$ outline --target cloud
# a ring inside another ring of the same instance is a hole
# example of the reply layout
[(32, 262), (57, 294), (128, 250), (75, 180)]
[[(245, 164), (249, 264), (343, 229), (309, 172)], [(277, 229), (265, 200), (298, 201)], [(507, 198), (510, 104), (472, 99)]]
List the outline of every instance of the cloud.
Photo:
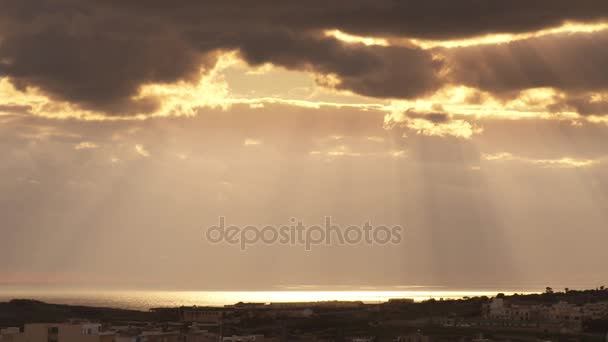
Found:
[(481, 127), (476, 127), (467, 121), (463, 120), (453, 120), (445, 122), (436, 123), (425, 119), (413, 119), (406, 122), (405, 126), (410, 129), (421, 135), (442, 137), (449, 136), (466, 139), (470, 139), (475, 134), (481, 133), (483, 131)]
[(0, 74), (7, 76), (18, 89), (37, 88), (54, 98), (67, 101), (85, 108), (110, 113), (132, 113), (153, 111), (158, 105), (154, 99), (145, 99), (133, 100), (141, 85), (148, 83), (172, 83), (182, 80), (194, 80), (200, 67), (205, 64), (204, 55), (178, 39), (160, 33), (154, 36), (145, 36), (131, 39), (100, 32), (72, 34), (59, 23), (52, 23), (57, 28), (43, 27), (36, 31), (0, 33), (3, 37), (0, 47), (0, 56), (10, 59), (10, 63), (0, 64)]
[(248, 138), (244, 140), (243, 145), (243, 146), (248, 147), (253, 146), (257, 146), (262, 144), (262, 141), (257, 139)]
[(366, 140), (373, 142), (379, 143), (383, 143), (385, 140), (385, 138), (377, 136), (370, 136), (366, 138), (368, 139)]
[(374, 151), (373, 152), (367, 151), (355, 151), (352, 147), (345, 145), (338, 145), (330, 148), (324, 151), (314, 150), (309, 152), (309, 155), (313, 157), (324, 157), (326, 161), (332, 161), (336, 158), (348, 157), (353, 158), (386, 158), (399, 159), (407, 157), (407, 151), (403, 150)]
[(500, 152), (502, 153), (489, 154), (485, 154), (483, 155), (483, 159), (489, 161), (508, 160), (513, 160), (514, 156), (510, 153), (506, 152)]
[(0, 104), (0, 113), (6, 113), (10, 115), (19, 114), (29, 114), (31, 110), (31, 107), (26, 105), (6, 105)]
[(608, 93), (587, 93), (585, 94), (577, 94), (569, 95), (564, 99), (553, 106), (551, 108), (557, 111), (571, 109), (582, 115), (589, 115), (604, 116), (608, 115)]
[(565, 157), (554, 159), (538, 159), (516, 156), (507, 152), (500, 152), (502, 153), (488, 154), (483, 154), (481, 159), (492, 162), (507, 161), (518, 161), (527, 164), (538, 166), (544, 168), (587, 168), (598, 164), (599, 160)]
[(451, 116), (446, 113), (437, 112), (433, 113), (420, 113), (415, 111), (411, 109), (408, 109), (405, 114), (408, 118), (415, 119), (421, 119), (437, 124), (445, 123), (451, 120)]
[(585, 159), (581, 159), (565, 157), (558, 159), (547, 159), (531, 160), (530, 162), (533, 164), (539, 165), (542, 167), (547, 167), (570, 168), (580, 168), (589, 167), (597, 164), (599, 162), (595, 160)]
[(441, 85), (439, 75), (444, 63), (439, 59), (434, 58), (430, 52), (414, 47), (370, 47), (363, 45), (351, 45), (343, 43), (336, 39), (323, 36), (288, 32), (260, 33), (243, 35), (235, 38), (244, 59), (254, 66), (270, 63), (292, 69), (305, 70), (325, 75), (332, 75), (336, 78), (325, 81), (326, 85), (368, 96), (383, 98), (410, 98), (430, 93), (438, 89)]
[(135, 147), (135, 152), (141, 156), (146, 158), (151, 156), (150, 152), (142, 145), (140, 144), (136, 144)]
[(151, 15), (155, 13), (162, 13), (187, 23), (202, 22), (212, 26), (227, 28), (258, 27), (271, 28), (275, 27), (297, 30), (337, 29), (343, 32), (361, 36), (406, 36), (420, 38), (443, 40), (482, 35), (490, 33), (515, 33), (538, 30), (543, 28), (557, 26), (566, 21), (591, 22), (607, 18), (608, 5), (601, 0), (580, 0), (575, 5), (569, 0), (514, 0), (507, 2), (491, 2), (481, 7), (478, 0), (461, 0), (457, 3), (443, 0), (430, 0), (426, 1), (408, 0), (403, 1), (377, 0), (334, 1), (330, 3), (319, 0), (310, 0), (305, 4), (295, 1), (278, 2), (270, 0), (262, 0), (252, 4), (244, 4), (238, 1), (225, 1), (218, 3), (211, 3), (192, 0), (183, 1), (178, 8), (160, 0), (148, 0), (145, 7), (134, 1), (111, 0), (104, 3)]
[[(68, 102), (81, 108), (117, 115), (152, 112), (161, 105), (155, 96), (138, 97), (141, 87), (150, 84), (172, 84), (182, 81), (194, 84), (200, 77), (200, 70), (210, 70), (216, 61), (219, 52), (236, 49), (250, 64), (257, 65), (270, 63), (291, 69), (311, 71), (327, 76), (334, 75), (340, 80), (336, 87), (369, 96), (388, 97), (413, 97), (436, 89), (440, 83), (436, 77), (442, 63), (434, 59), (429, 52), (413, 47), (384, 47), (380, 49), (363, 46), (346, 44), (319, 31), (267, 23), (265, 14), (259, 10), (252, 13), (241, 7), (235, 8), (230, 4), (221, 5), (199, 4), (188, 0), (177, 10), (160, 4), (143, 6), (129, 3), (62, 0), (24, 1), (20, 4), (1, 2), (0, 7), (0, 38), (0, 75), (7, 77), (18, 90), (36, 89), (56, 100)], [(227, 12), (234, 20), (218, 20), (213, 14)], [(267, 3), (265, 9), (278, 14), (276, 4)], [(284, 8), (295, 15), (303, 6)], [(240, 18), (244, 20), (243, 24), (227, 26), (227, 22), (238, 22)], [(193, 13), (198, 13), (195, 20), (189, 16)]]
[[(134, 1), (52, 0), (25, 0), (0, 2), (0, 75), (7, 77), (18, 90), (35, 89), (57, 101), (62, 101), (82, 109), (122, 116), (153, 112), (163, 105), (160, 95), (151, 92), (141, 97), (141, 90), (151, 84), (171, 85), (176, 83), (195, 84), (210, 71), (221, 53), (235, 51), (254, 67), (267, 64), (315, 73), (320, 84), (370, 97), (407, 99), (428, 95), (445, 85), (444, 74), (446, 63), (439, 50), (426, 50), (411, 44), (391, 45), (391, 39), (434, 39), (443, 41), (496, 33), (523, 33), (558, 26), (566, 22), (594, 23), (607, 18), (608, 6), (603, 0), (582, 0), (574, 6), (567, 0), (549, 0), (497, 2), (481, 7), (476, 0), (463, 0), (456, 4), (442, 0), (397, 2), (386, 0), (337, 1), (330, 4), (316, 0), (305, 3), (262, 0), (253, 5), (232, 1), (213, 3), (187, 0), (174, 7), (158, 0), (147, 1), (145, 5)], [(448, 53), (454, 63), (453, 78), (467, 85), (493, 91), (545, 86), (563, 88), (593, 88), (606, 83), (604, 72), (593, 73), (605, 58), (602, 47), (585, 54), (592, 46), (605, 46), (604, 38), (590, 39), (577, 35), (560, 37), (558, 42), (545, 37), (522, 42), (469, 50), (459, 49)], [(553, 75), (533, 51), (549, 51), (544, 55), (559, 70)], [(584, 65), (579, 74), (566, 67), (574, 65)], [(502, 61), (509, 53), (513, 55), (511, 63)], [(586, 64), (580, 64), (581, 56), (592, 59)], [(513, 70), (520, 63), (524, 71)]]
[(81, 142), (74, 147), (76, 151), (77, 150), (95, 149), (99, 147), (97, 144), (91, 142), (83, 141), (85, 142)]
[(388, 114), (385, 118), (385, 127), (391, 128), (396, 126), (413, 130), (417, 135), (440, 137), (453, 137), (465, 139), (470, 139), (473, 135), (481, 133), (483, 129), (465, 120), (459, 119), (453, 119), (452, 115), (446, 113), (438, 112), (424, 113), (418, 112), (410, 108), (403, 113), (399, 112), (399, 106), (394, 109), (397, 113)]
[(608, 59), (608, 29), (599, 32), (570, 34), (566, 33), (545, 36), (506, 43), (474, 46), (444, 50), (449, 64), (449, 77), (454, 83), (476, 88), (493, 93), (500, 96), (511, 97), (520, 91), (535, 88), (552, 88), (571, 93), (608, 90), (608, 70), (605, 66)]

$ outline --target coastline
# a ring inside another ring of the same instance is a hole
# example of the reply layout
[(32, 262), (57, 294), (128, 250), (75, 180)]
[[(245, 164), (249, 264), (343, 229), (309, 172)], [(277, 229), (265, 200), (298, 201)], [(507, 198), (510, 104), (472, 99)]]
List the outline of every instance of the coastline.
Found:
[(473, 290), (463, 291), (423, 290), (409, 291), (378, 291), (370, 290), (348, 291), (291, 291), (287, 290), (279, 291), (132, 291), (110, 290), (71, 290), (55, 289), (23, 290), (15, 289), (9, 290), (0, 288), (0, 302), (5, 302), (18, 298), (25, 298), (53, 304), (103, 307), (145, 311), (153, 307), (171, 307), (195, 305), (200, 306), (220, 307), (242, 302), (282, 303), (320, 301), (360, 301), (367, 304), (381, 303), (396, 298), (407, 298), (419, 302), (430, 299), (462, 299), (468, 297), (496, 296), (499, 292), (509, 295), (517, 293), (522, 294), (534, 294), (540, 291), (499, 291), (495, 290), (477, 291)]

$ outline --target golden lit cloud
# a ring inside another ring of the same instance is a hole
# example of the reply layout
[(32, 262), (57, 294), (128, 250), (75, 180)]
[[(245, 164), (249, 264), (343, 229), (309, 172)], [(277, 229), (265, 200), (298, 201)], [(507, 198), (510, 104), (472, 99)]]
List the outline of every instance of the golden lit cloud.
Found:
[(248, 138), (243, 142), (243, 146), (248, 147), (257, 146), (262, 144), (262, 141), (257, 139)]
[(389, 154), (391, 157), (396, 158), (402, 158), (406, 157), (407, 153), (405, 150), (396, 150), (394, 151), (390, 151)]
[(146, 158), (151, 156), (150, 152), (142, 145), (140, 144), (136, 144), (135, 147), (135, 152), (141, 156)]
[[(37, 89), (29, 87), (23, 90), (18, 90), (10, 83), (8, 78), (0, 78), (0, 106), (15, 106), (27, 108), (29, 114), (45, 118), (62, 119), (72, 119), (97, 121), (108, 120), (126, 120), (141, 119), (145, 116), (122, 117), (120, 116), (111, 117), (104, 114), (88, 110), (84, 110), (66, 102), (56, 101), (43, 94)], [(15, 114), (13, 111), (5, 114)]]
[(502, 153), (490, 154), (485, 154), (482, 156), (484, 160), (490, 161), (507, 160), (513, 160), (514, 156), (510, 153), (506, 152), (500, 152)]
[(594, 160), (588, 159), (583, 159), (569, 158), (565, 158), (555, 159), (548, 159), (530, 160), (531, 163), (538, 165), (542, 167), (548, 167), (569, 168), (580, 168), (589, 167), (594, 165), (599, 162)]
[[(454, 119), (446, 114), (445, 119), (435, 122), (424, 114), (416, 117), (411, 117), (407, 115), (422, 109), (421, 113), (427, 113), (431, 114), (436, 113), (437, 106), (433, 102), (426, 103), (427, 107), (421, 107), (419, 106), (415, 109), (409, 106), (416, 103), (402, 102), (392, 102), (390, 113), (386, 115), (384, 120), (385, 128), (390, 129), (396, 126), (401, 127), (405, 127), (414, 131), (419, 135), (443, 137), (449, 136), (466, 139), (470, 139), (473, 135), (483, 133), (483, 128), (462, 119)], [(441, 111), (446, 110), (442, 106)]]
[(367, 37), (349, 34), (338, 30), (328, 30), (324, 32), (325, 36), (334, 38), (349, 44), (363, 44), (367, 46), (410, 46), (415, 45), (425, 49), (431, 49), (440, 47), (445, 48), (453, 48), (473, 46), (477, 45), (500, 44), (521, 40), (541, 37), (549, 35), (562, 34), (585, 33), (591, 33), (603, 31), (608, 29), (608, 23), (604, 22), (596, 23), (584, 23), (568, 22), (559, 26), (551, 28), (528, 32), (515, 34), (510, 33), (498, 34), (491, 34), (469, 38), (461, 39), (437, 40), (430, 40), (393, 37)]
[(99, 147), (97, 144), (90, 142), (84, 141), (86, 142), (81, 142), (74, 147), (76, 151), (77, 150), (94, 149), (95, 149)]
[(205, 107), (227, 109), (230, 105), (229, 96), (230, 94), (229, 87), (224, 78), (223, 71), (232, 65), (236, 64), (238, 60), (235, 53), (226, 53), (221, 56), (213, 69), (207, 72), (201, 70), (201, 78), (199, 82), (193, 85), (183, 81), (176, 84), (168, 85), (152, 84), (146, 85), (141, 88), (140, 93), (135, 99), (144, 99), (148, 97), (159, 99), (161, 102), (161, 107), (154, 116), (192, 116), (196, 115), (198, 110)]
[[(540, 37), (549, 35), (560, 34), (583, 33), (590, 33), (602, 31), (608, 29), (608, 23), (584, 24), (586, 23), (566, 23), (557, 27), (531, 32), (516, 34), (491, 34), (483, 36), (465, 39), (438, 41), (428, 40), (416, 40), (418, 39), (407, 40), (408, 45), (413, 43), (423, 48), (427, 49), (439, 47), (450, 48), (464, 47), (477, 45), (492, 44), (500, 44), (514, 41)], [(391, 45), (396, 45), (403, 44), (403, 40), (396, 39), (396, 40), (387, 42)]]
[(421, 135), (442, 137), (449, 136), (466, 139), (470, 139), (475, 134), (481, 133), (484, 130), (480, 127), (476, 127), (472, 124), (464, 120), (451, 120), (447, 122), (440, 123), (436, 123), (423, 119), (409, 119), (405, 122), (405, 126)]
[(561, 103), (565, 100), (565, 94), (550, 88), (538, 88), (525, 90), (512, 99), (500, 99), (489, 94), (470, 87), (460, 86), (447, 86), (430, 96), (409, 101), (404, 100), (392, 101), (387, 107), (387, 111), (391, 111), (386, 118), (386, 122), (401, 122), (407, 119), (405, 113), (409, 110), (422, 113), (436, 113), (438, 105), (443, 112), (476, 118), (493, 119), (527, 119), (538, 118), (560, 120), (571, 120), (579, 118), (578, 114), (571, 111), (549, 112), (548, 108)]
[(519, 157), (507, 152), (500, 152), (502, 153), (488, 154), (483, 154), (481, 159), (492, 162), (503, 161), (517, 161), (533, 165), (544, 168), (584, 168), (594, 166), (600, 162), (597, 160), (566, 157), (555, 159), (536, 159), (521, 157)]
[[(155, 117), (196, 116), (202, 108), (217, 108), (226, 110), (232, 106), (244, 104), (253, 109), (261, 109), (268, 105), (276, 104), (315, 109), (326, 107), (378, 111), (387, 113), (385, 121), (387, 129), (395, 123), (405, 122), (408, 118), (403, 114), (409, 110), (424, 113), (434, 113), (439, 104), (443, 112), (460, 116), (470, 116), (474, 119), (521, 119), (540, 118), (550, 120), (588, 121), (596, 123), (606, 120), (600, 117), (582, 117), (569, 107), (557, 106), (566, 100), (566, 94), (551, 88), (541, 88), (524, 90), (516, 97), (509, 99), (496, 98), (490, 94), (470, 87), (449, 85), (442, 88), (431, 95), (410, 100), (387, 100), (366, 98), (346, 91), (338, 91), (331, 89), (339, 79), (332, 79), (332, 75), (311, 75), (317, 78), (325, 78), (323, 82), (315, 88), (302, 94), (289, 92), (275, 96), (238, 96), (233, 93), (225, 75), (229, 70), (233, 75), (237, 69), (240, 78), (251, 72), (262, 73), (273, 69), (273, 77), (279, 79), (289, 72), (278, 68), (274, 70), (271, 64), (258, 68), (247, 67), (234, 51), (221, 55), (215, 67), (210, 70), (201, 70), (200, 81), (194, 84), (179, 82), (175, 84), (150, 84), (142, 86), (139, 93), (133, 100), (154, 99), (160, 103), (159, 109), (151, 113), (141, 113), (128, 116), (111, 116), (101, 113), (81, 109), (69, 103), (53, 100), (32, 88), (18, 90), (5, 78), (0, 78), (0, 113), (3, 112), (2, 106), (10, 108), (15, 107), (26, 108), (31, 115), (49, 118), (105, 121), (132, 120), (142, 120)], [(451, 135), (462, 137), (469, 137), (479, 132), (479, 128), (467, 122), (462, 121), (455, 123), (441, 125), (409, 120), (409, 126), (422, 134), (442, 136)], [(605, 101), (605, 94), (593, 94), (592, 101), (598, 102)], [(551, 112), (548, 108), (562, 108), (557, 112)], [(271, 78), (265, 82), (274, 83)]]
[(589, 116), (588, 118), (587, 116), (587, 121), (588, 121), (592, 123), (604, 124), (608, 125), (608, 116)]
[(352, 148), (346, 145), (339, 145), (327, 149), (323, 151), (319, 150), (314, 150), (309, 152), (309, 156), (320, 157), (324, 157), (326, 161), (330, 161), (334, 159), (331, 158), (340, 157), (385, 157), (398, 159), (407, 157), (407, 152), (403, 150), (375, 151), (376, 152), (363, 152), (353, 151)]
[(341, 157), (345, 156), (352, 157), (358, 157), (362, 155), (361, 153), (351, 151), (350, 147), (349, 147), (345, 145), (339, 145), (330, 150), (326, 152), (326, 155), (332, 157)]
[(364, 37), (345, 33), (339, 30), (328, 30), (323, 33), (328, 37), (332, 37), (341, 41), (345, 43), (354, 44), (363, 44), (367, 46), (371, 46), (375, 45), (380, 46), (390, 46), (389, 41), (383, 38)]
[(373, 142), (381, 143), (385, 141), (386, 140), (382, 137), (374, 136), (370, 136), (366, 138), (368, 139), (366, 140)]

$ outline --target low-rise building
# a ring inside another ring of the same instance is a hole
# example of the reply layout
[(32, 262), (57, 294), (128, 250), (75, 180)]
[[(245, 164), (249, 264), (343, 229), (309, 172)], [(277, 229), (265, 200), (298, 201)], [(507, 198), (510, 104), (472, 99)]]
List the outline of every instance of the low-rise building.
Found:
[(400, 336), (397, 338), (397, 342), (429, 342), (431, 341), (430, 337), (425, 335), (420, 332), (415, 332), (417, 333), (413, 333), (405, 335)]
[(479, 324), (483, 326), (493, 326), (510, 327), (520, 329), (534, 329), (550, 331), (564, 331), (577, 332), (582, 330), (584, 321), (588, 320), (603, 319), (608, 318), (608, 302), (588, 303), (583, 305), (570, 303), (562, 301), (554, 304), (548, 304), (507, 302), (502, 298), (493, 298), (488, 304), (484, 304), (482, 311), (484, 321)]
[(350, 342), (374, 342), (375, 340), (375, 338), (373, 337), (354, 337), (350, 339)]
[(587, 319), (599, 320), (602, 319), (608, 319), (608, 302), (598, 302), (596, 303), (590, 303), (583, 305), (583, 316)]
[(115, 342), (115, 334), (111, 332), (102, 332), (100, 324), (86, 323), (77, 324), (71, 323), (66, 324), (25, 324), (23, 331), (17, 328), (11, 328), (2, 330), (0, 334), (2, 342)]
[(3, 342), (25, 342), (25, 336), (21, 329), (16, 327), (11, 327), (9, 328), (1, 329), (0, 332), (0, 341)]
[(278, 340), (274, 338), (268, 338), (263, 335), (254, 335), (238, 336), (234, 335), (234, 336), (227, 337), (223, 337), (222, 340), (224, 342), (273, 342)]
[(181, 342), (180, 333), (176, 331), (167, 332), (161, 331), (146, 331), (139, 335), (137, 341), (140, 342)]
[(182, 322), (196, 323), (217, 324), (221, 323), (222, 320), (227, 311), (221, 309), (205, 307), (195, 307), (183, 307), (179, 308), (179, 317)]

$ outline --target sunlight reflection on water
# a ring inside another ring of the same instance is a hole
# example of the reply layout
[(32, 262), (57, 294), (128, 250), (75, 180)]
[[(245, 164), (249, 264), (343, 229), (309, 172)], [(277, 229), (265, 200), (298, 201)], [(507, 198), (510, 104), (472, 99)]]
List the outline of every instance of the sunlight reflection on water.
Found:
[[(76, 291), (59, 290), (43, 291), (0, 291), (0, 302), (16, 298), (34, 299), (50, 303), (126, 308), (131, 309), (147, 310), (153, 307), (170, 307), (195, 305), (200, 306), (220, 306), (244, 302), (270, 303), (275, 302), (301, 302), (338, 300), (339, 301), (362, 301), (368, 303), (385, 302), (392, 298), (409, 298), (419, 301), (430, 299), (453, 299), (478, 296), (495, 296), (499, 291), (211, 291), (189, 292), (157, 291)], [(508, 295), (514, 292), (503, 292)]]

